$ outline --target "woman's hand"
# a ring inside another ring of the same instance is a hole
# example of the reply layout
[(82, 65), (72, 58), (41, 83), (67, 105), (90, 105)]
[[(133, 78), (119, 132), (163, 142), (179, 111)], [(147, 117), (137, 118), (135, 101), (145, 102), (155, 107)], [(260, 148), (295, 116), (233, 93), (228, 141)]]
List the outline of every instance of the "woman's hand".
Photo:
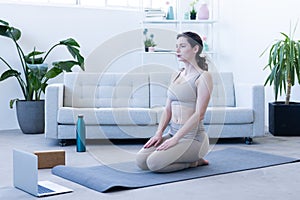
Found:
[(151, 138), (150, 138), (146, 144), (145, 143), (144, 148), (149, 148), (153, 146), (157, 147), (162, 141), (163, 140), (162, 135), (163, 134), (156, 134)]
[(174, 146), (178, 143), (178, 139), (174, 137), (168, 139), (167, 140), (160, 145), (159, 145), (157, 149), (156, 149), (157, 151), (166, 150)]

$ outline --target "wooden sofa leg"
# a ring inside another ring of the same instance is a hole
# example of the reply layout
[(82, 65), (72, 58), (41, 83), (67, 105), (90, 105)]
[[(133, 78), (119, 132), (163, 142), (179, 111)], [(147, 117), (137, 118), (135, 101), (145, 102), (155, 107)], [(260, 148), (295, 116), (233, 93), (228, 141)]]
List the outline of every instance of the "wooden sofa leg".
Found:
[(253, 139), (250, 137), (245, 137), (245, 144), (251, 145), (253, 143)]

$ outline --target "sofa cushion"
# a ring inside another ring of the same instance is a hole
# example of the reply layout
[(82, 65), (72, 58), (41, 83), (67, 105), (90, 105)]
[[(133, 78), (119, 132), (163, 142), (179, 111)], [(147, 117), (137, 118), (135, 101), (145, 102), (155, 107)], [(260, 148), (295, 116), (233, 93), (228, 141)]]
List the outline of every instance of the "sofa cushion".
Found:
[(204, 124), (249, 124), (254, 122), (254, 116), (253, 109), (249, 108), (237, 107), (208, 107), (204, 118)]
[(58, 124), (76, 124), (78, 114), (84, 114), (84, 120), (86, 125), (117, 125), (115, 124), (122, 125), (153, 125), (157, 124), (157, 115), (155, 110), (147, 108), (79, 108), (65, 107), (61, 107), (58, 112)]
[(234, 82), (233, 77), (233, 73), (231, 72), (220, 72), (218, 73), (214, 72), (210, 74), (212, 74), (213, 82), (213, 90), (209, 104), (209, 107), (218, 107), (218, 106), (222, 107), (227, 106), (232, 107), (236, 106), (235, 101)]
[(70, 107), (87, 108), (93, 108), (108, 107), (113, 108), (128, 107), (145, 108), (149, 108), (149, 83), (147, 74), (139, 73), (128, 73), (124, 74), (120, 73), (90, 73), (84, 72), (80, 73), (73, 72), (69, 73), (65, 73), (64, 78), (64, 88), (65, 92), (64, 101), (64, 106)]

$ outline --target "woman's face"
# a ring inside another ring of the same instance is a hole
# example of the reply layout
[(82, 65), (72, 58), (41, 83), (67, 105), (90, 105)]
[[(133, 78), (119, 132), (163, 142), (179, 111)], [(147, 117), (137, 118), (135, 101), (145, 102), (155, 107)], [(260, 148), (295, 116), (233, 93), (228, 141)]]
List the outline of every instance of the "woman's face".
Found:
[(176, 47), (176, 54), (179, 61), (186, 62), (192, 62), (195, 58), (195, 56), (198, 50), (198, 46), (197, 45), (193, 47), (190, 45), (187, 39), (188, 38), (183, 37), (179, 37), (177, 40)]

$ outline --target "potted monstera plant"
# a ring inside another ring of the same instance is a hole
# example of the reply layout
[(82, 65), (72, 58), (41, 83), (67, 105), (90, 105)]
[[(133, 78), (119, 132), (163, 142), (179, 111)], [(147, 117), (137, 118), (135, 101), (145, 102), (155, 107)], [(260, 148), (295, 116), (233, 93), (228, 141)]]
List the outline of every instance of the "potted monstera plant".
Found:
[[(270, 73), (265, 81), (265, 85), (269, 84), (274, 86), (275, 102), (269, 102), (269, 132), (276, 136), (293, 136), (300, 135), (300, 128), (299, 124), (300, 114), (300, 102), (291, 102), (290, 99), (291, 93), (291, 89), (296, 83), (300, 85), (300, 41), (294, 39), (294, 36), (297, 25), (296, 25), (294, 30), (288, 35), (281, 32), (283, 39), (274, 41), (276, 42), (270, 46), (268, 57), (268, 62), (264, 69), (269, 69)], [(278, 96), (282, 94), (284, 90), (285, 96), (285, 101), (278, 101)], [(267, 49), (262, 53), (264, 54)]]
[[(13, 44), (15, 45), (20, 63), (20, 65), (15, 68), (11, 65), (0, 55), (0, 67), (6, 67), (7, 69), (0, 75), (0, 82), (4, 81), (9, 78), (16, 78), (22, 92), (24, 99), (12, 99), (10, 102), (11, 109), (16, 101), (16, 109), (19, 125), (23, 133), (44, 133), (44, 101), (41, 97), (41, 94), (45, 92), (49, 80), (56, 77), (63, 72), (71, 72), (73, 67), (77, 65), (84, 71), (84, 58), (80, 53), (80, 45), (72, 38), (65, 39), (51, 46), (49, 50), (45, 52), (43, 51), (38, 51), (34, 48), (32, 52), (25, 54), (18, 41), (21, 37), (21, 33), (20, 29), (10, 26), (8, 22), (0, 19), (0, 36), (12, 40)], [(51, 68), (46, 61), (49, 54), (56, 48), (61, 46), (65, 47), (74, 59), (53, 62)]]

